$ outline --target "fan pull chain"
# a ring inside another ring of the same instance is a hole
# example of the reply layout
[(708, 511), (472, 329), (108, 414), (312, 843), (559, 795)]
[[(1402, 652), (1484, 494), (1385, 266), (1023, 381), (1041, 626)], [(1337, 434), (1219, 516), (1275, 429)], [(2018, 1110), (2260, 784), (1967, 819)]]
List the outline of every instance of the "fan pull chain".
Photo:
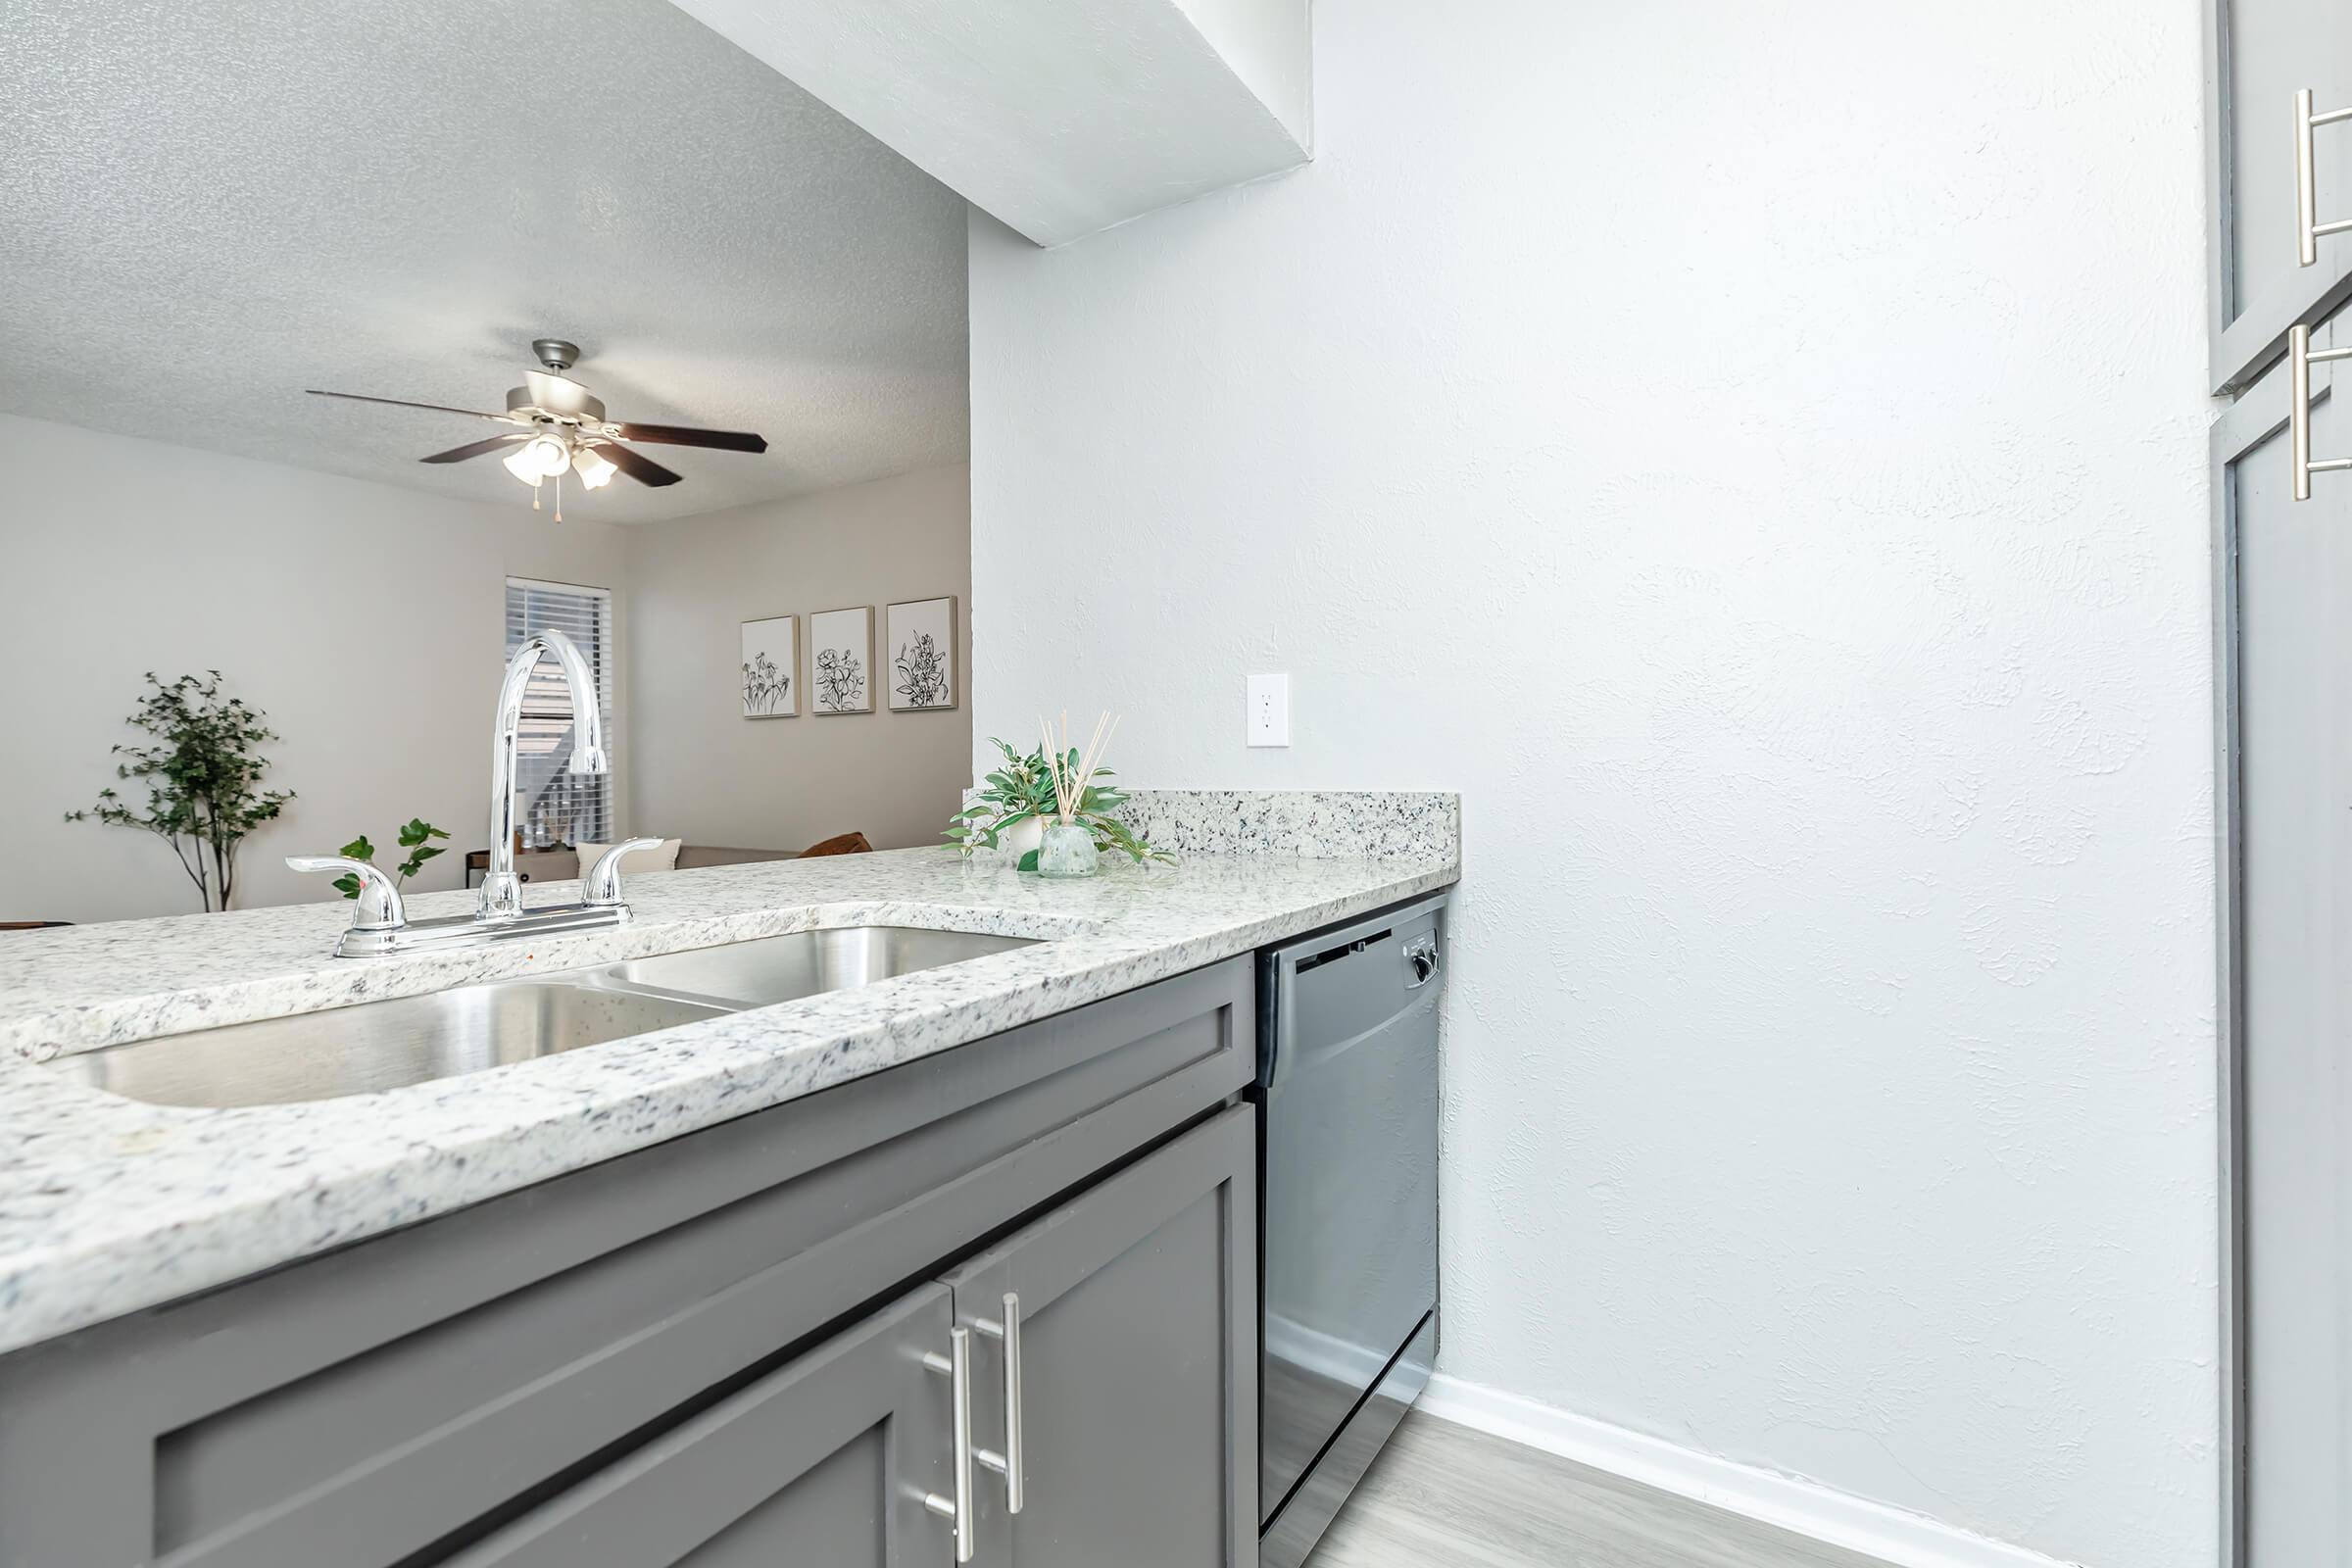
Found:
[(555, 493), (554, 520), (557, 524), (561, 524), (563, 520), (562, 508), (562, 496), (563, 476), (560, 471), (555, 477)]

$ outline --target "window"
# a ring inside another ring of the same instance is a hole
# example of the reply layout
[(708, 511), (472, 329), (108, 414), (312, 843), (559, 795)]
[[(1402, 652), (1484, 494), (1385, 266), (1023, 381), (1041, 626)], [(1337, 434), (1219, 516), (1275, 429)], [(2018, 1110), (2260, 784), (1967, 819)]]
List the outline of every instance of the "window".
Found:
[[(568, 770), (575, 731), (568, 689), (556, 661), (542, 658), (525, 692), (517, 744), (517, 817), (524, 849), (612, 841), (612, 775), (575, 774)], [(506, 651), (508, 661), (528, 637), (544, 630), (561, 631), (578, 647), (593, 674), (609, 753), (614, 748), (612, 727), (614, 658), (612, 594), (606, 589), (509, 578), (506, 595)]]

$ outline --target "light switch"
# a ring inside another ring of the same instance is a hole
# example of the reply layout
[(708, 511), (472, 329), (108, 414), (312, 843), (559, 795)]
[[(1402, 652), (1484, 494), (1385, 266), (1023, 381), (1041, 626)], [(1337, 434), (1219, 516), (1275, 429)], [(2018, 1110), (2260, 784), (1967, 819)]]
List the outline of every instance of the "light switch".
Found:
[(1290, 743), (1290, 693), (1288, 673), (1250, 674), (1247, 678), (1247, 744), (1250, 747), (1288, 747)]

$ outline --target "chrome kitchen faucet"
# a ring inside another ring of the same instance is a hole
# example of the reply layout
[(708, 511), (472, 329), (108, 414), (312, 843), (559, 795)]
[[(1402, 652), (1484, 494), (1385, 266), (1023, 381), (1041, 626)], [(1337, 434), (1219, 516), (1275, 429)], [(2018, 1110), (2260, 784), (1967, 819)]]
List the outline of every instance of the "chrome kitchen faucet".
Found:
[(575, 644), (561, 631), (543, 630), (525, 640), (510, 660), (495, 714), (489, 865), (474, 913), (409, 922), (397, 886), (386, 872), (365, 861), (338, 856), (289, 857), (285, 862), (294, 870), (349, 872), (362, 883), (351, 925), (335, 949), (339, 956), (365, 956), (426, 949), (485, 944), (516, 937), (623, 924), (630, 916), (622, 897), (619, 862), (626, 854), (660, 844), (659, 838), (632, 838), (610, 848), (582, 876), (580, 902), (528, 910), (523, 905), (520, 880), (514, 868), (514, 801), (521, 708), (524, 694), (540, 659), (552, 654), (564, 673), (573, 710), (577, 735), (568, 765), (573, 773), (600, 775), (610, 771), (593, 675)]

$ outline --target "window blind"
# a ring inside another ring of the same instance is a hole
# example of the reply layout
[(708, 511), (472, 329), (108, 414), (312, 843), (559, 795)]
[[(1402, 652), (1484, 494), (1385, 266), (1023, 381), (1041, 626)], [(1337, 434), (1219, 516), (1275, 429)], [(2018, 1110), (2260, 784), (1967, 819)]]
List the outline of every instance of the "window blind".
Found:
[[(517, 740), (517, 818), (525, 850), (612, 840), (612, 776), (576, 774), (568, 771), (575, 731), (569, 692), (557, 662), (542, 658), (526, 689)], [(609, 753), (615, 748), (612, 729), (614, 669), (612, 596), (607, 589), (509, 577), (506, 595), (506, 651), (508, 660), (529, 636), (548, 629), (563, 632), (577, 646), (593, 673)]]

